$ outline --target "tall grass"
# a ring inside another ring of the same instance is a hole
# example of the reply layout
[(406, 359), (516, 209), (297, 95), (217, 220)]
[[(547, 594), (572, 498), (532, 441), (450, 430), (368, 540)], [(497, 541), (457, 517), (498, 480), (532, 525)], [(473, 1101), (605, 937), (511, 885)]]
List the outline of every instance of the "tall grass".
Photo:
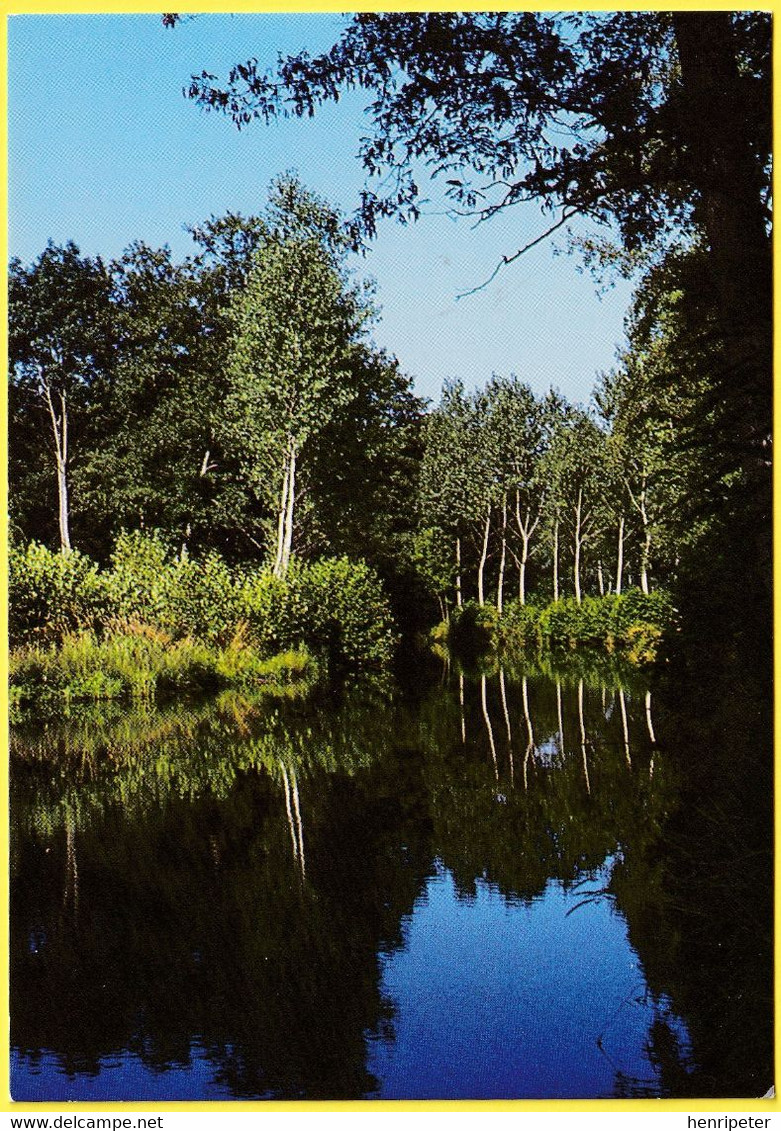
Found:
[(65, 635), (59, 645), (28, 645), (12, 651), (9, 663), (13, 705), (18, 708), (32, 701), (48, 700), (65, 706), (83, 700), (149, 700), (229, 688), (284, 687), (295, 681), (313, 682), (318, 669), (310, 655), (302, 650), (293, 650), (265, 659), (244, 643), (233, 641), (223, 649), (189, 638), (172, 641), (163, 633), (134, 626), (127, 631), (100, 638), (90, 631)]

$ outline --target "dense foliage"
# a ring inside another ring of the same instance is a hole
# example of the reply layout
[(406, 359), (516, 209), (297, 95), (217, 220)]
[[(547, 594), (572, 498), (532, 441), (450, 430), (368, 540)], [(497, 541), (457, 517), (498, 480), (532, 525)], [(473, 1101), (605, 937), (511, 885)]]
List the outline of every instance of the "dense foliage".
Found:
[[(379, 217), (417, 220), (431, 195), (451, 214), (484, 221), (535, 200), (550, 219), (543, 231), (522, 233), (497, 265), (497, 272), (577, 215), (606, 227), (606, 235), (577, 239), (589, 263), (643, 273), (632, 323), (632, 360), (619, 384), (624, 406), (613, 405), (615, 497), (641, 528), (640, 584), (646, 589), (648, 569), (665, 552), (657, 537), (661, 525), (673, 530), (681, 545), (667, 551), (667, 564), (685, 604), (723, 632), (769, 643), (771, 482), (769, 468), (772, 366), (771, 182), (771, 20), (763, 12), (494, 12), (358, 13), (346, 18), (329, 48), (279, 58), (268, 71), (255, 57), (235, 65), (224, 79), (206, 72), (192, 76), (188, 94), (202, 107), (225, 114), (241, 129), (256, 119), (308, 116), (349, 89), (366, 93), (366, 127), (357, 145), (367, 180), (352, 227), (355, 239), (374, 235)], [(573, 557), (587, 551), (604, 519), (583, 509), (576, 495), (567, 508)], [(671, 476), (680, 521), (672, 523), (669, 499), (659, 499), (660, 467), (677, 448)], [(450, 556), (440, 553), (426, 567), (441, 589)], [(476, 586), (483, 600), (485, 552), (480, 548)], [(485, 506), (482, 518), (484, 546), (492, 520)], [(578, 564), (573, 562), (575, 594), (581, 596)], [(446, 531), (460, 552), (461, 531)]]

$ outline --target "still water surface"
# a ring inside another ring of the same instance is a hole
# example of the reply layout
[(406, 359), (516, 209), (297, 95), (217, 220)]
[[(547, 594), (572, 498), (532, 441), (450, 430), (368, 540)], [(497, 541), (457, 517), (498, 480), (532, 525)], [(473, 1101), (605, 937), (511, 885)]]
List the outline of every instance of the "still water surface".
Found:
[[(355, 689), (303, 701), (248, 702), (231, 694), (209, 704), (88, 714), (65, 722), (19, 726), (12, 737), (12, 1094), (18, 1101), (297, 1098), (527, 1098), (757, 1094), (769, 1070), (769, 999), (764, 910), (758, 878), (732, 886), (733, 899), (751, 906), (753, 928), (736, 928), (697, 871), (687, 836), (702, 836), (685, 761), (668, 737), (676, 719), (634, 676), (584, 670), (563, 673), (504, 671), (466, 679), (452, 672), (410, 695)], [(739, 1025), (754, 1025), (754, 1047), (743, 1056), (726, 1055)], [(726, 867), (720, 847), (705, 860), (705, 876)]]

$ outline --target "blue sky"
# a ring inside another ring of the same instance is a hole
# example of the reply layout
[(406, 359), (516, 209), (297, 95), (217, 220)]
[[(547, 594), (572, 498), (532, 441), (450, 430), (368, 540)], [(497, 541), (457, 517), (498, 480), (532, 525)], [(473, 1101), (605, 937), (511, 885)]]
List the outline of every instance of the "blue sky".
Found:
[[(165, 30), (157, 14), (17, 16), (9, 20), (9, 251), (26, 263), (36, 258), (49, 238), (59, 243), (72, 238), (84, 253), (114, 257), (133, 240), (170, 245), (178, 257), (193, 250), (185, 226), (228, 211), (255, 212), (263, 209), (269, 183), (280, 171), (295, 169), (305, 184), (348, 213), (355, 208), (364, 173), (355, 156), (363, 124), (361, 95), (350, 95), (313, 118), (266, 126), (258, 122), (239, 133), (226, 118), (203, 112), (181, 94), (191, 74), (204, 70), (224, 76), (231, 64), (253, 56), (271, 63), (278, 52), (325, 47), (342, 21), (338, 14), (313, 15), (208, 15)], [(501, 257), (540, 233), (547, 223), (533, 205), (503, 215), (473, 231), (468, 222), (431, 214), (409, 228), (384, 221), (368, 256), (357, 269), (376, 278), (383, 321), (374, 330), (375, 340), (397, 356), (420, 394), (436, 400), (445, 377), (462, 377), (469, 387), (482, 385), (493, 372), (518, 374), (540, 392), (553, 385), (574, 401), (587, 401), (597, 372), (610, 368), (623, 337), (623, 319), (631, 293), (622, 281), (600, 298), (593, 278), (578, 271), (578, 257), (553, 252), (565, 242), (547, 243), (524, 256), (479, 294), (457, 300), (458, 294), (485, 280)]]

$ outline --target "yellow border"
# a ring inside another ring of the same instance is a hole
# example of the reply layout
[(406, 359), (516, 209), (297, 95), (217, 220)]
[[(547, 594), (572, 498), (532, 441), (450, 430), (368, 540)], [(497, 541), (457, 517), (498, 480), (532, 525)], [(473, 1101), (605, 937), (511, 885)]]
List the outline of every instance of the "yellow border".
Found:
[[(6, 1040), (0, 1042), (0, 1111), (8, 1113), (85, 1112), (151, 1113), (164, 1115), (168, 1112), (431, 1112), (625, 1112), (686, 1113), (737, 1112), (775, 1114), (781, 1107), (781, 1100), (697, 1100), (449, 1101), (348, 1101), (340, 1102), (267, 1101), (60, 1103), (13, 1103), (7, 1096), (10, 1057), (7, 1031), (9, 930), (7, 913), (9, 894), (8, 869), (9, 823), (7, 802), (2, 803), (2, 830), (4, 865), (0, 882), (3, 912), (0, 922), (3, 979), (0, 985), (0, 1014), (5, 1020)], [(80, 0), (76, 4), (57, 0), (0, 0), (0, 68), (3, 78), (0, 94), (0, 151), (2, 155), (2, 180), (0, 184), (0, 211), (5, 220), (0, 230), (0, 257), (8, 262), (7, 16), (20, 14), (62, 14), (163, 12), (165, 0)], [(470, 9), (475, 10), (634, 10), (733, 10), (741, 8), (775, 12), (781, 0), (749, 5), (712, 0), (696, 3), (635, 3), (620, 5), (609, 0), (587, 0), (585, 4), (557, 3), (545, 0), (532, 4), (492, 0), (460, 5), (439, 0), (396, 2), (389, 0), (366, 0), (357, 10), (374, 11), (401, 10), (413, 11)], [(311, 0), (307, 3), (260, 3), (255, 0), (236, 0), (228, 5), (177, 0), (170, 6), (181, 12), (281, 12), (345, 11), (345, 4), (335, 0)], [(778, 582), (778, 564), (781, 559), (781, 537), (774, 504), (775, 599), (774, 606), (776, 692), (775, 697), (775, 749), (781, 748), (781, 694), (779, 690), (781, 611)], [(7, 550), (7, 403), (0, 400), (0, 548)], [(7, 640), (7, 578), (5, 568), (0, 574), (0, 635)], [(7, 720), (8, 657), (3, 649), (0, 674), (0, 711)], [(775, 970), (781, 960), (778, 943), (781, 920), (777, 861), (776, 857)], [(8, 797), (7, 739), (3, 740), (6, 756), (0, 759), (0, 782), (3, 799)], [(774, 95), (774, 152), (779, 151), (779, 99)], [(781, 31), (774, 36), (773, 62), (776, 75), (779, 71)], [(7, 286), (3, 287), (0, 305), (3, 329), (7, 324)], [(775, 775), (775, 814), (781, 810), (781, 775)], [(781, 1039), (778, 1011), (776, 1007), (776, 1074), (778, 1070)], [(780, 435), (781, 411), (777, 402), (774, 409), (774, 434)], [(775, 501), (781, 488), (778, 460), (774, 469)], [(2, 358), (7, 372), (7, 333), (2, 333)], [(778, 342), (781, 320), (776, 311), (774, 330)], [(776, 1006), (778, 1002), (778, 976), (776, 972)], [(774, 232), (774, 251), (779, 246)]]

